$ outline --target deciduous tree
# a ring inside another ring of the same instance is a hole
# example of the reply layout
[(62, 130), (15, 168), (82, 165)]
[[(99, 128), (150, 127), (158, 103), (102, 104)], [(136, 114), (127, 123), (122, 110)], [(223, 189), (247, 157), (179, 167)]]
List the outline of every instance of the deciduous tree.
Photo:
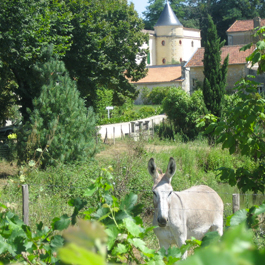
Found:
[[(70, 43), (72, 26), (70, 22), (72, 15), (64, 1), (59, 0), (55, 1), (15, 0), (2, 0), (0, 4), (0, 58), (1, 82), (2, 90), (11, 90), (10, 93), (14, 92), (17, 96), (18, 100), (18, 104), (22, 106), (21, 109), (23, 116), (27, 116), (26, 108), (32, 108), (32, 99), (39, 95), (41, 84), (39, 83), (38, 74), (32, 70), (35, 62), (45, 62), (47, 58), (42, 52), (44, 47), (47, 47), (47, 44), (53, 44), (53, 51), (63, 57), (66, 50), (70, 47)], [(12, 80), (16, 82), (17, 86), (10, 87), (8, 85)]]
[[(11, 90), (6, 85), (10, 80), (14, 80), (17, 85), (10, 91), (16, 93), (23, 117), (28, 118), (27, 108), (33, 109), (32, 100), (39, 96), (41, 85), (41, 74), (34, 67), (39, 63), (48, 62), (47, 53), (43, 52), (49, 45), (53, 45), (53, 53), (58, 55), (65, 63), (71, 77), (77, 81), (77, 86), (81, 94), (86, 100), (86, 106), (95, 105), (96, 95), (96, 90), (103, 87), (114, 91), (114, 104), (122, 104), (126, 97), (133, 99), (138, 95), (134, 86), (129, 83), (129, 79), (136, 81), (145, 76), (146, 56), (146, 51), (139, 48), (144, 42), (148, 40), (148, 36), (142, 32), (143, 22), (138, 16), (132, 4), (128, 5), (126, 0), (104, 0), (100, 1), (94, 0), (39, 1), (31, 0), (2, 0), (0, 4), (0, 57), (1, 85), (5, 86), (0, 91)], [(144, 58), (138, 65), (135, 59), (139, 55)]]
[[(75, 29), (72, 34), (73, 36), (73, 43), (64, 60), (71, 76), (77, 80), (77, 84), (82, 96), (87, 100), (87, 104), (95, 106), (96, 94), (97, 89), (104, 88), (110, 89), (114, 92), (113, 99), (115, 105), (121, 105), (125, 100), (125, 96), (135, 99), (137, 92), (134, 86), (129, 83), (128, 80), (137, 81), (146, 75), (146, 51), (138, 49), (143, 43), (148, 41), (148, 36), (141, 31), (144, 27), (142, 20), (138, 16), (134, 8), (133, 4), (128, 5), (126, 0), (104, 0), (100, 1), (94, 0), (76, 1), (69, 1), (69, 6), (74, 16), (72, 24)], [(143, 59), (140, 64), (136, 64), (136, 55), (143, 56)]]
[[(230, 107), (224, 117), (220, 121), (214, 122), (207, 128), (206, 133), (210, 133), (213, 132), (218, 138), (218, 142), (222, 143), (222, 148), (228, 148), (231, 155), (238, 152), (251, 158), (253, 162), (251, 170), (244, 165), (236, 170), (229, 168), (222, 167), (220, 176), (222, 180), (229, 182), (230, 185), (235, 186), (235, 185), (244, 192), (249, 190), (255, 193), (260, 192), (264, 193), (265, 169), (265, 140), (265, 100), (257, 93), (257, 89), (260, 84), (254, 81), (242, 79), (237, 85), (236, 89), (238, 98), (235, 104)], [(260, 39), (255, 46), (258, 48), (245, 60), (254, 63), (258, 63), (259, 67), (258, 73), (261, 73), (265, 71), (264, 60), (265, 54), (264, 27), (262, 27), (257, 33), (260, 37)], [(242, 48), (244, 50), (251, 47), (253, 43)]]

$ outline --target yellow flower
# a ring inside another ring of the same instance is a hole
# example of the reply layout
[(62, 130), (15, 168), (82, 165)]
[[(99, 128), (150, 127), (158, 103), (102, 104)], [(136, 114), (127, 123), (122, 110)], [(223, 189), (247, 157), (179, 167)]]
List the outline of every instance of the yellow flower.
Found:
[(17, 134), (15, 133), (10, 134), (8, 135), (8, 139), (17, 139)]

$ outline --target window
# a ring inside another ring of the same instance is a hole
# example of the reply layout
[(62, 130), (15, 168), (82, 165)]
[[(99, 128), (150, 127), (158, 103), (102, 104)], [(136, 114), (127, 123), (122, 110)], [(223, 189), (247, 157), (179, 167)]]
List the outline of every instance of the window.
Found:
[(165, 47), (165, 41), (163, 39), (161, 43), (163, 47), (164, 45)]
[(163, 65), (164, 64), (166, 63), (166, 59), (164, 57), (162, 60)]
[(229, 35), (228, 36), (228, 45), (233, 45), (233, 36)]
[(180, 58), (180, 62), (182, 62), (182, 58)]
[(179, 42), (180, 46), (182, 43), (182, 41), (180, 39)]
[(196, 85), (196, 79), (194, 77), (192, 80), (192, 86), (195, 87)]
[(194, 47), (194, 42), (192, 41), (191, 43), (191, 47)]

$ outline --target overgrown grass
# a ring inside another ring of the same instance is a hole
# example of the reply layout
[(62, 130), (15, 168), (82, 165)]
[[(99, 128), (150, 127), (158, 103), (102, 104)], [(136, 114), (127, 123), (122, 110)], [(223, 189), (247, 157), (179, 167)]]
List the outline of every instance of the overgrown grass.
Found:
[[(131, 139), (123, 140), (117, 140), (115, 145), (105, 146), (104, 152), (96, 157), (96, 160), (81, 164), (63, 165), (55, 167), (51, 167), (44, 171), (33, 170), (26, 176), (25, 183), (29, 184), (30, 200), (30, 225), (34, 225), (41, 221), (47, 226), (55, 216), (59, 216), (65, 213), (71, 213), (72, 209), (68, 206), (67, 202), (70, 198), (77, 197), (85, 198), (83, 195), (86, 189), (100, 173), (100, 168), (113, 167), (113, 181), (115, 184), (115, 190), (114, 192), (116, 197), (123, 197), (131, 191), (138, 194), (139, 203), (144, 203), (144, 211), (142, 215), (144, 221), (146, 225), (151, 225), (153, 216), (152, 191), (153, 182), (152, 178), (147, 171), (147, 164), (149, 159), (153, 157), (157, 166), (165, 173), (170, 156), (175, 158), (177, 165), (177, 170), (175, 175), (172, 180), (174, 190), (179, 191), (195, 185), (203, 184), (208, 185), (218, 192), (225, 204), (225, 209), (224, 218), (232, 213), (232, 194), (239, 191), (234, 187), (231, 187), (219, 179), (217, 169), (222, 166), (234, 168), (240, 167), (243, 164), (251, 168), (253, 164), (248, 158), (238, 155), (231, 156), (227, 150), (222, 150), (220, 146), (209, 147), (206, 140), (201, 139), (184, 143), (180, 139), (182, 137), (176, 137), (176, 141), (161, 141), (157, 138), (150, 140), (141, 140), (136, 142)], [(21, 177), (17, 176), (9, 177), (8, 184), (4, 186), (2, 190), (1, 201), (4, 203), (13, 203), (16, 212), (21, 215), (22, 203), (21, 186), (24, 182), (21, 181)], [(241, 207), (250, 206), (254, 203), (250, 194), (241, 201)], [(150, 233), (150, 238), (147, 239), (151, 246), (158, 246), (157, 241), (154, 235)], [(88, 208), (97, 203), (96, 198), (92, 198), (88, 204)], [(262, 202), (264, 197), (258, 195), (256, 203)]]

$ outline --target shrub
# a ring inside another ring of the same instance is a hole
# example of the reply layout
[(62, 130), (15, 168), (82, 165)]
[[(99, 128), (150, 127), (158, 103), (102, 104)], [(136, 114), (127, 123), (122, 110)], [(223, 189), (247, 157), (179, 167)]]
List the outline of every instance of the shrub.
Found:
[(145, 117), (152, 116), (156, 114), (156, 111), (153, 107), (149, 106), (151, 107), (147, 106), (143, 106), (145, 107), (141, 107), (139, 110), (139, 113), (140, 115)]
[(148, 99), (154, 104), (160, 104), (158, 105), (162, 104), (163, 99), (166, 97), (171, 87), (154, 87), (150, 93), (149, 92)]
[(177, 133), (181, 133), (185, 135), (190, 139), (194, 139), (198, 134), (198, 130), (196, 127), (196, 119), (205, 113), (205, 109), (203, 99), (202, 91), (200, 90), (195, 91), (190, 97), (183, 89), (179, 87), (180, 88), (171, 88), (162, 103), (163, 104), (163, 108), (169, 119), (173, 123), (175, 132)]
[(99, 88), (101, 89), (97, 89), (96, 93), (97, 95), (97, 99), (95, 105), (96, 105), (95, 110), (101, 119), (106, 118), (108, 117), (108, 113), (106, 109), (107, 106), (112, 106), (113, 96), (113, 90), (111, 90), (104, 88)]
[(143, 102), (144, 105), (148, 105), (152, 103), (150, 99), (149, 100), (150, 88), (146, 87), (142, 87), (144, 88), (141, 88), (140, 92), (141, 98)]

